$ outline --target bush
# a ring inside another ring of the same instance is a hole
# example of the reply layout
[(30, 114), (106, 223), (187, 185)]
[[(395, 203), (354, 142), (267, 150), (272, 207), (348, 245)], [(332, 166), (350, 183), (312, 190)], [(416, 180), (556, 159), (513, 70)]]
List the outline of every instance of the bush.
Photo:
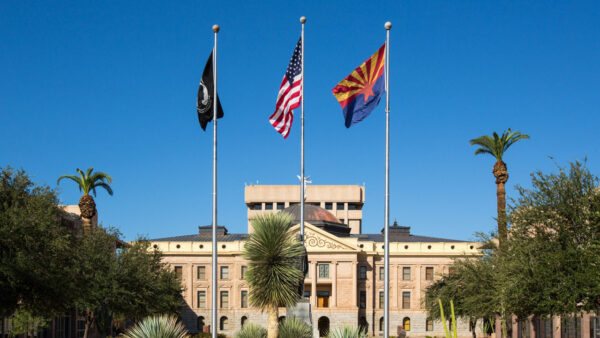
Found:
[(294, 317), (289, 317), (279, 324), (279, 338), (312, 338), (312, 329), (305, 322), (298, 318)]
[(267, 330), (259, 325), (251, 323), (246, 323), (243, 327), (239, 332), (235, 334), (235, 338), (266, 338), (267, 336)]
[(365, 330), (358, 327), (348, 326), (344, 326), (344, 327), (331, 330), (328, 335), (329, 338), (364, 338), (367, 336)]
[(128, 329), (122, 336), (124, 338), (184, 338), (188, 337), (188, 333), (180, 322), (178, 322), (176, 317), (172, 316), (154, 316), (145, 318), (134, 326)]
[[(212, 338), (212, 334), (210, 333), (198, 333), (190, 336), (190, 338)], [(219, 333), (217, 335), (218, 338), (227, 338), (225, 334)]]

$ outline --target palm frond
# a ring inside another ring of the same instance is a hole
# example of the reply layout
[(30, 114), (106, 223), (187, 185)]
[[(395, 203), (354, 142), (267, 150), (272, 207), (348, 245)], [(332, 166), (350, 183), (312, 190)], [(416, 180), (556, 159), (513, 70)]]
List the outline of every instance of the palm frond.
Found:
[(106, 182), (110, 184), (113, 180), (111, 176), (103, 172), (95, 172), (90, 178), (91, 181), (94, 182), (100, 180), (104, 181), (105, 179), (106, 181)]
[(80, 192), (81, 190), (85, 194), (89, 194), (90, 189), (95, 197), (96, 195), (96, 188), (101, 187), (105, 189), (110, 195), (114, 195), (112, 189), (109, 185), (112, 181), (112, 177), (104, 172), (99, 172), (93, 173), (93, 167), (89, 167), (85, 173), (80, 169), (76, 167), (76, 170), (80, 177), (73, 175), (62, 175), (57, 181), (57, 185), (62, 178), (68, 178), (74, 181), (78, 184)]
[(327, 337), (330, 338), (363, 338), (367, 337), (366, 331), (362, 328), (350, 326), (344, 326), (344, 327), (331, 330), (328, 335)]
[(492, 136), (484, 135), (470, 140), (470, 145), (477, 145), (480, 147), (475, 150), (475, 155), (482, 154), (489, 154), (495, 157), (497, 160), (502, 161), (503, 155), (512, 144), (522, 139), (528, 139), (530, 135), (522, 134), (518, 131), (512, 132), (510, 128), (509, 128), (500, 135), (496, 132), (492, 132)]
[(244, 324), (243, 328), (234, 335), (235, 338), (266, 338), (267, 336), (267, 330), (264, 328), (256, 324), (252, 323), (246, 323), (248, 324)]
[(108, 194), (112, 196), (113, 195), (113, 191), (112, 189), (107, 183), (103, 182), (97, 182), (92, 185), (94, 191), (94, 195), (96, 193), (95, 189), (98, 187), (101, 187), (105, 189), (108, 193)]
[(185, 329), (182, 323), (178, 322), (176, 317), (172, 316), (153, 316), (143, 319), (143, 320), (127, 330), (122, 336), (124, 338), (184, 338), (188, 336), (188, 333)]

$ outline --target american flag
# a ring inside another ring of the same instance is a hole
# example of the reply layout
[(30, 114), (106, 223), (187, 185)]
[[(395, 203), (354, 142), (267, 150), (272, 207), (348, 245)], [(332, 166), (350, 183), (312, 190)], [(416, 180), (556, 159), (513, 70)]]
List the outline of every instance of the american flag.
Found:
[(281, 84), (278, 95), (275, 112), (270, 116), (269, 121), (273, 126), (277, 132), (281, 133), (285, 140), (289, 134), (293, 119), (293, 114), (292, 110), (300, 106), (301, 96), (302, 70), (302, 44), (301, 37), (297, 44)]

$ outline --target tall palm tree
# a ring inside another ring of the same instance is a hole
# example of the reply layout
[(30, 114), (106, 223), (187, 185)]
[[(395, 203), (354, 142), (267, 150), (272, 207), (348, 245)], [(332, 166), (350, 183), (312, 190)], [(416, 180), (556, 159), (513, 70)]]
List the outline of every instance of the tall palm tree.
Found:
[(76, 169), (79, 175), (63, 175), (58, 178), (57, 183), (58, 185), (63, 178), (67, 178), (78, 184), (80, 192), (83, 192), (83, 196), (80, 199), (78, 204), (80, 209), (81, 216), (84, 223), (84, 230), (88, 230), (91, 225), (91, 220), (97, 213), (95, 201), (89, 194), (91, 190), (96, 197), (96, 188), (104, 188), (112, 197), (113, 191), (110, 185), (112, 182), (112, 177), (104, 172), (97, 172), (93, 173), (93, 168), (89, 167), (85, 173), (78, 168)]
[(503, 157), (508, 148), (516, 142), (523, 139), (530, 139), (529, 135), (520, 133), (519, 131), (512, 132), (510, 128), (500, 136), (494, 131), (492, 136), (486, 135), (470, 140), (470, 144), (480, 146), (475, 150), (475, 155), (482, 154), (490, 154), (496, 158), (496, 163), (494, 164), (492, 173), (496, 179), (497, 191), (497, 215), (499, 243), (506, 238), (506, 227), (507, 229), (506, 215), (505, 184), (509, 177), (506, 164), (503, 160)]
[(278, 307), (288, 307), (295, 306), (299, 298), (298, 289), (298, 281), (302, 279), (303, 273), (297, 266), (297, 261), (303, 257), (304, 253), (302, 244), (296, 240), (290, 229), (293, 223), (292, 217), (286, 213), (269, 213), (257, 217), (251, 220), (254, 230), (245, 244), (243, 255), (249, 262), (246, 278), (250, 287), (250, 305), (267, 311), (268, 317), (267, 328), (268, 338), (278, 338)]

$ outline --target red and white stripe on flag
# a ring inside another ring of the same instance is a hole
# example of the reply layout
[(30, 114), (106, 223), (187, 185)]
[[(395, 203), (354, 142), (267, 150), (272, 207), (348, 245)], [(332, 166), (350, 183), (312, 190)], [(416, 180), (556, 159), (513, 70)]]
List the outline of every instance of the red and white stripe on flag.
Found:
[(293, 120), (293, 114), (292, 110), (300, 106), (301, 94), (301, 79), (302, 75), (298, 74), (293, 78), (293, 82), (292, 86), (285, 75), (284, 77), (278, 94), (275, 112), (270, 116), (269, 121), (273, 126), (277, 132), (281, 133), (285, 140), (289, 134)]

